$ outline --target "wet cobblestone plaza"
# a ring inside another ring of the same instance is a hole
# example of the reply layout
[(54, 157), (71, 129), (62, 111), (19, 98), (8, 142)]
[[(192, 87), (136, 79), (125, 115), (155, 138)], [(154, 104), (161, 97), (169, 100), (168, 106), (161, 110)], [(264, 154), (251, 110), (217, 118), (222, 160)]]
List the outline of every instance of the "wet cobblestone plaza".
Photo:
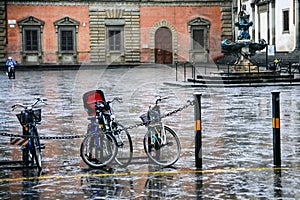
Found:
[[(164, 119), (165, 123), (176, 131), (181, 141), (181, 157), (172, 167), (163, 169), (136, 160), (126, 168), (115, 167), (103, 169), (91, 169), (82, 161), (79, 151), (83, 138), (42, 140), (46, 148), (42, 150), (43, 160), (42, 174), (38, 175), (34, 169), (0, 169), (0, 199), (7, 199), (300, 199), (300, 90), (299, 86), (237, 87), (183, 87), (173, 86), (163, 83), (175, 81), (176, 72), (173, 67), (162, 65), (151, 65), (151, 66), (121, 67), (104, 67), (82, 66), (78, 69), (60, 70), (16, 70), (16, 79), (8, 79), (4, 71), (0, 71), (0, 131), (11, 134), (22, 134), (16, 115), (17, 111), (11, 112), (11, 106), (15, 103), (30, 103), (36, 96), (48, 98), (48, 105), (42, 109), (42, 123), (38, 126), (41, 136), (60, 136), (85, 135), (88, 123), (87, 115), (83, 108), (82, 95), (87, 91), (97, 89), (103, 90), (107, 99), (122, 97), (123, 103), (113, 103), (113, 109), (117, 118), (123, 125), (128, 126), (140, 123), (139, 116), (147, 111), (149, 105), (153, 103), (158, 95), (168, 97), (161, 105), (162, 113), (169, 112), (187, 104), (187, 100), (192, 100), (195, 92), (202, 92), (202, 136), (203, 170), (195, 168), (194, 120), (194, 110), (193, 106)], [(281, 147), (282, 167), (273, 169), (272, 112), (271, 91), (280, 91), (281, 121)], [(20, 147), (10, 145), (10, 137), (1, 136), (0, 147), (1, 161), (21, 160)], [(143, 138), (146, 131), (146, 127), (138, 127), (130, 130), (133, 143), (134, 157), (144, 157)], [(203, 73), (203, 69), (197, 69), (197, 73)]]

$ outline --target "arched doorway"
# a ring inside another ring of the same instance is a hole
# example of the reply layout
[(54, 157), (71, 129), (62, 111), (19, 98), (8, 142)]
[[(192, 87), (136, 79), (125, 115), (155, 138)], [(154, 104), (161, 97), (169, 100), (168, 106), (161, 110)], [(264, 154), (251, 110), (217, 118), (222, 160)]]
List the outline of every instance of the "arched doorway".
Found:
[(172, 33), (169, 28), (165, 27), (162, 27), (158, 29), (155, 34), (155, 63), (164, 64), (172, 64), (173, 59), (173, 55), (172, 37)]

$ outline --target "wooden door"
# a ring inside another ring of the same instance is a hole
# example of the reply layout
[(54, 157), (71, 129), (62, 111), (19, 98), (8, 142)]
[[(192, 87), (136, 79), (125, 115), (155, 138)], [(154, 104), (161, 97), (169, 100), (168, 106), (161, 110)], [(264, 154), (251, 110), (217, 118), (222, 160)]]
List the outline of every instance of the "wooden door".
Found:
[(172, 64), (173, 59), (172, 50), (172, 35), (171, 30), (165, 27), (162, 27), (157, 30), (155, 34), (155, 63), (164, 64)]

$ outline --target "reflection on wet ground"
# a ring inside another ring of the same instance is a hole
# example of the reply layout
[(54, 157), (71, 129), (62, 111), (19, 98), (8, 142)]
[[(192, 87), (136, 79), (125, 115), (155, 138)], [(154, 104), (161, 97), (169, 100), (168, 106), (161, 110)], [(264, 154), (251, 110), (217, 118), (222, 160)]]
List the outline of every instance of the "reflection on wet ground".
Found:
[[(139, 116), (147, 111), (148, 106), (153, 103), (157, 95), (170, 97), (160, 105), (162, 111), (168, 112), (186, 104), (187, 100), (193, 100), (193, 92), (202, 92), (203, 171), (195, 169), (194, 146), (194, 111), (192, 106), (163, 120), (176, 131), (181, 140), (182, 152), (179, 160), (172, 168), (162, 169), (146, 164), (132, 164), (125, 169), (121, 168), (94, 170), (87, 167), (80, 158), (79, 150), (82, 139), (62, 140), (43, 140), (46, 147), (43, 151), (43, 170), (41, 176), (37, 176), (36, 171), (31, 169), (17, 170), (0, 170), (0, 199), (183, 199), (295, 199), (300, 198), (298, 187), (300, 183), (300, 134), (300, 90), (297, 86), (217, 88), (182, 88), (163, 84), (175, 80), (175, 71), (172, 67), (161, 65), (152, 66), (111, 68), (82, 66), (79, 70), (57, 70), (17, 71), (17, 79), (9, 81), (3, 72), (0, 76), (0, 131), (17, 134), (21, 132), (15, 113), (11, 112), (10, 107), (14, 102), (29, 103), (36, 96), (47, 97), (48, 105), (43, 108), (42, 122), (39, 128), (41, 136), (85, 135), (88, 120), (82, 104), (82, 94), (88, 90), (101, 89), (105, 92), (107, 99), (122, 97), (124, 102), (112, 104), (118, 120), (127, 127), (141, 122)], [(271, 93), (275, 90), (281, 91), (281, 119), (282, 169), (273, 170), (272, 150)], [(21, 153), (18, 147), (9, 145), (9, 138), (1, 136), (0, 149), (1, 160), (21, 160)], [(145, 156), (142, 143), (146, 128), (138, 127), (130, 131), (134, 145), (134, 157)]]

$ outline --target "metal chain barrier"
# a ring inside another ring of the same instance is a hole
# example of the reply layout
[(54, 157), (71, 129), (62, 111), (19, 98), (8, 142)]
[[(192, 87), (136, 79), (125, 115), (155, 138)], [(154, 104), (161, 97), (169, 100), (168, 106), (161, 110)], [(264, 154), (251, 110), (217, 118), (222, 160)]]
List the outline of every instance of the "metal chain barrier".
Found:
[(189, 101), (186, 102), (188, 103), (183, 106), (177, 109), (166, 114), (161, 116), (161, 118), (164, 118), (172, 115), (182, 111), (185, 109), (186, 109), (190, 106), (194, 105), (194, 101), (187, 100)]
[(0, 126), (2, 124), (7, 124), (15, 122), (16, 121), (6, 121), (4, 122), (0, 122)]
[[(87, 136), (87, 134), (83, 134), (85, 135), (79, 135), (61, 136), (39, 136), (39, 139), (44, 140), (55, 140), (72, 139), (83, 138)], [(179, 108), (175, 110), (161, 116), (161, 118), (165, 118), (182, 111), (190, 106), (194, 105), (194, 101), (187, 100), (187, 104), (186, 104)], [(20, 135), (16, 134), (0, 133), (0, 136), (4, 136), (14, 138), (33, 138), (36, 136)], [(144, 122), (139, 123), (119, 130), (128, 130), (136, 128), (145, 125)], [(0, 124), (4, 124), (8, 122), (0, 122)], [(150, 120), (149, 122), (151, 122)]]
[[(183, 111), (183, 110), (188, 108), (190, 106), (194, 105), (194, 101), (189, 100), (186, 102), (188, 103), (179, 108), (175, 110), (161, 116), (161, 118), (165, 118), (177, 113)], [(140, 126), (144, 126), (146, 124), (143, 122), (127, 127), (125, 127), (124, 130), (128, 130), (136, 128)], [(151, 123), (151, 120), (149, 120), (148, 119), (147, 124), (148, 122)], [(122, 130), (124, 129), (119, 129)]]
[[(68, 139), (83, 138), (87, 136), (88, 135), (73, 135), (71, 136), (39, 136), (40, 139), (45, 140), (57, 140)], [(24, 135), (12, 134), (4, 133), (0, 133), (0, 136), (5, 136), (13, 138), (34, 138), (35, 136)]]

